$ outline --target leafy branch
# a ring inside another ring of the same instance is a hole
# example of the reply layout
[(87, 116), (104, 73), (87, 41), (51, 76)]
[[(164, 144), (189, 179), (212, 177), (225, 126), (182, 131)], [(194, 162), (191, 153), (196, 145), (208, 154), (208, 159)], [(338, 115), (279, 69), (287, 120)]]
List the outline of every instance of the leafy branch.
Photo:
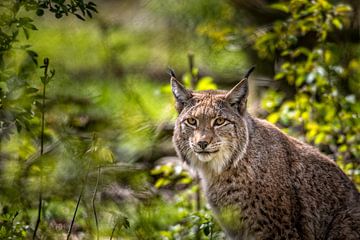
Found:
[(64, 16), (64, 15), (69, 16), (67, 15), (72, 14), (74, 15), (78, 18), (84, 21), (86, 16), (87, 17), (92, 18), (93, 14), (93, 13), (97, 13), (96, 4), (90, 1), (91, 2), (86, 2), (83, 0), (74, 0), (70, 1), (62, 0), (40, 0), (38, 3), (38, 8), (36, 12), (37, 15), (40, 16), (44, 15), (44, 9), (48, 10), (55, 15), (56, 18), (60, 18)]

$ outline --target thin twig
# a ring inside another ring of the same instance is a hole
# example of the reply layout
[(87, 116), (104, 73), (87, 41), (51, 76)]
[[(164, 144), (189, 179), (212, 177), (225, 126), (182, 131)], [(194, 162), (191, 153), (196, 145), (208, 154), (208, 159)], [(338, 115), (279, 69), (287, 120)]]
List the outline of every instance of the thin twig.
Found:
[(67, 235), (67, 238), (65, 239), (69, 240), (69, 239), (71, 235), (72, 229), (75, 222), (75, 220), (80, 203), (84, 191), (86, 186), (89, 173), (90, 169), (90, 166), (91, 158), (89, 158), (88, 163), (88, 167), (87, 171), (82, 188), (79, 196), (77, 202), (76, 206), (71, 222)]
[(95, 189), (92, 200), (93, 213), (94, 213), (95, 220), (97, 232), (97, 240), (99, 240), (99, 230), (98, 219), (96, 210), (95, 201), (96, 196), (99, 182), (101, 172), (101, 168), (99, 165), (98, 170), (97, 180), (96, 184)]
[(198, 76), (194, 72), (194, 54), (192, 53), (188, 53), (189, 70), (190, 70), (191, 79), (190, 83), (191, 89), (195, 89)]
[(19, 213), (20, 212), (16, 211), (11, 221), (12, 226), (13, 224), (15, 219), (18, 215)]
[(114, 233), (116, 229), (118, 223), (116, 222), (112, 230), (111, 237), (110, 235), (110, 240), (112, 240)]
[(67, 238), (65, 239), (69, 240), (70, 236), (72, 231), (73, 225), (75, 221), (76, 216), (80, 202), (85, 188), (83, 187), (85, 186), (83, 186), (77, 201), (76, 207), (74, 212), (73, 217), (68, 231)]
[[(41, 221), (41, 217), (42, 203), (42, 194), (41, 183), (40, 184), (39, 198), (38, 203), (38, 213), (35, 227), (33, 235), (33, 240), (36, 239), (36, 236), (39, 225)], [(41, 182), (43, 181), (39, 181)]]

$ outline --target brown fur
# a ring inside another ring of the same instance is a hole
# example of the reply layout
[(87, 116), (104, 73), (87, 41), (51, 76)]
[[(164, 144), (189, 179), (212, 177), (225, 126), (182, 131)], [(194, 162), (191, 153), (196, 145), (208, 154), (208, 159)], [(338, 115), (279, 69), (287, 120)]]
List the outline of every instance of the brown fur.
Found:
[[(248, 87), (247, 77), (230, 91), (208, 91), (194, 92), (186, 89), (172, 76), (171, 83), (179, 115), (176, 121), (173, 140), (178, 155), (200, 172), (207, 199), (220, 223), (230, 239), (360, 239), (360, 196), (354, 185), (333, 161), (312, 147), (284, 134), (281, 130), (265, 121), (249, 115), (246, 110)], [(225, 123), (220, 126), (213, 125), (216, 118), (226, 119)], [(206, 148), (201, 147), (200, 142), (207, 142)], [(195, 125), (189, 124), (195, 121)]]

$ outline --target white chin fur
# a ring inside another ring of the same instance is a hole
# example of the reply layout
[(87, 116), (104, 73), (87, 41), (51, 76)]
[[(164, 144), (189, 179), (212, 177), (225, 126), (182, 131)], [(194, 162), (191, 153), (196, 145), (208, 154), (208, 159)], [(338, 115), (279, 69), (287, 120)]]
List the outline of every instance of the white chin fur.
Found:
[(201, 168), (198, 170), (204, 171), (205, 175), (207, 171), (214, 172), (218, 174), (220, 174), (229, 161), (231, 156), (231, 152), (229, 150), (221, 149), (219, 152), (207, 154), (206, 155), (202, 154), (194, 153), (193, 151), (192, 157), (193, 155), (192, 162), (191, 160), (192, 164), (195, 168)]
[(203, 154), (195, 153), (195, 154), (199, 161), (204, 162), (209, 162), (215, 158), (217, 154), (218, 153), (213, 153)]

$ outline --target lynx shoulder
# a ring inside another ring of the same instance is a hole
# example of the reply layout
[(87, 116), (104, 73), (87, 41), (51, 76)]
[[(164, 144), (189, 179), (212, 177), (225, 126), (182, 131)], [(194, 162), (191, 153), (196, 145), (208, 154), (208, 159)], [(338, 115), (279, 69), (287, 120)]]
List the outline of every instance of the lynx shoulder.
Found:
[(251, 116), (246, 109), (248, 90), (248, 75), (229, 91), (204, 91), (196, 92), (187, 89), (177, 81), (172, 73), (171, 85), (176, 101), (176, 108), (179, 114), (175, 124), (173, 142), (179, 157), (199, 171), (208, 202), (227, 235), (231, 239), (360, 239), (360, 195), (354, 185), (333, 161), (312, 147), (285, 134), (276, 127), (265, 121)]

